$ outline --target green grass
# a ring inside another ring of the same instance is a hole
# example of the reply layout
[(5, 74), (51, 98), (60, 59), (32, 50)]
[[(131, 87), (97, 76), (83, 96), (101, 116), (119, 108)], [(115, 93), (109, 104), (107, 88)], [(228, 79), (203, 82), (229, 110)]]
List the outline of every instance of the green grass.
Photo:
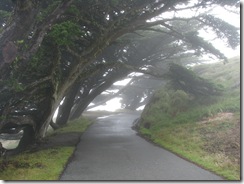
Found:
[(222, 62), (211, 64), (198, 66), (193, 68), (194, 71), (198, 73), (200, 73), (201, 76), (205, 78), (215, 82), (227, 88), (229, 88), (234, 84), (238, 83), (240, 80), (240, 57), (236, 57), (229, 59), (229, 62), (225, 64), (222, 63)]
[(81, 118), (83, 119), (78, 119), (71, 121), (64, 127), (58, 129), (50, 133), (49, 134), (49, 135), (53, 135), (69, 132), (84, 132), (86, 129), (91, 123), (91, 121), (85, 118)]
[[(40, 150), (35, 152), (27, 151), (18, 155), (5, 159), (6, 160), (0, 159), (0, 179), (3, 180), (58, 180), (60, 175), (69, 159), (72, 155), (76, 147), (68, 147), (66, 146), (62, 147), (58, 147), (50, 148), (51, 149)], [(88, 119), (83, 118), (68, 123), (68, 125), (49, 134), (48, 136), (54, 136), (58, 134), (62, 134), (68, 132), (80, 132), (80, 133), (84, 132), (91, 123)]]
[(202, 65), (193, 69), (200, 73), (205, 78), (224, 87), (223, 95), (208, 97), (196, 100), (197, 99), (185, 99), (189, 101), (185, 108), (177, 109), (176, 105), (175, 114), (170, 113), (171, 106), (171, 99), (175, 99), (171, 91), (167, 96), (167, 91), (170, 90), (167, 86), (159, 90), (154, 97), (155, 99), (145, 109), (142, 114), (140, 123), (139, 132), (144, 136), (161, 146), (221, 176), (227, 180), (240, 180), (240, 88), (238, 84), (240, 81), (240, 58), (232, 58), (226, 65), (220, 63), (209, 65)]
[[(233, 158), (229, 157), (225, 155), (220, 151), (215, 149), (215, 144), (210, 144), (212, 142), (208, 139), (205, 138), (211, 134), (212, 135), (216, 133), (216, 131), (220, 132), (221, 130), (223, 133), (232, 125), (227, 125), (222, 121), (219, 126), (213, 125), (209, 125), (204, 127), (200, 124), (192, 123), (180, 124), (176, 124), (155, 130), (155, 129), (149, 130), (151, 129), (140, 128), (140, 132), (154, 142), (159, 145), (199, 165), (211, 171), (212, 171), (228, 180), (240, 180), (240, 166), (238, 162), (233, 162)], [(215, 152), (212, 153), (203, 148), (209, 143), (211, 147)], [(225, 141), (221, 142), (221, 141), (217, 143), (223, 147), (224, 147), (226, 143)], [(223, 134), (221, 138), (225, 138)]]
[(19, 155), (9, 159), (2, 161), (2, 164), (7, 164), (7, 168), (3, 169), (0, 174), (0, 179), (3, 180), (57, 180), (59, 176), (62, 172), (65, 165), (72, 154), (75, 148), (73, 147), (59, 147), (31, 153), (23, 153)]

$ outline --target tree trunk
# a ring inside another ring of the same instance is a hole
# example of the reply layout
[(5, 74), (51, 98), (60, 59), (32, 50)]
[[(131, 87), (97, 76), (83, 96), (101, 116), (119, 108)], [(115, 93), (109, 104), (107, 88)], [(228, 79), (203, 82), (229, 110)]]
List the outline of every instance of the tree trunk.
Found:
[(112, 80), (106, 81), (102, 84), (96, 88), (91, 91), (93, 92), (91, 92), (81, 100), (74, 112), (72, 114), (70, 118), (72, 120), (79, 118), (82, 114), (83, 112), (92, 101), (100, 94), (108, 88), (114, 83), (114, 82), (113, 78)]
[(62, 105), (59, 106), (59, 108), (58, 115), (56, 120), (56, 124), (60, 126), (64, 126), (67, 122), (69, 118), (72, 107), (73, 107), (75, 98), (81, 86), (80, 87), (80, 83), (75, 83), (72, 88), (67, 95), (66, 95)]
[(81, 100), (76, 109), (72, 114), (70, 118), (70, 120), (78, 119), (82, 114), (87, 107), (97, 95), (88, 95), (85, 99)]
[(58, 105), (61, 101), (62, 100), (55, 100), (57, 101), (52, 101), (51, 105), (50, 103), (50, 108), (49, 113), (47, 113), (44, 119), (41, 124), (41, 125), (36, 131), (36, 140), (40, 140), (44, 138), (46, 134), (49, 124), (50, 126), (50, 122), (51, 122), (56, 109), (57, 109)]
[(58, 125), (51, 120), (50, 125), (54, 130), (56, 130), (60, 128)]

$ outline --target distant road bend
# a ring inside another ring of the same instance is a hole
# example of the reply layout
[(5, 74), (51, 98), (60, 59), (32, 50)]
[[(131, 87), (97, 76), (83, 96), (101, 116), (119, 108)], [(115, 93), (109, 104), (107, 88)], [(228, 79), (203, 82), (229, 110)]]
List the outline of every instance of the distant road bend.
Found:
[(60, 179), (61, 180), (117, 180), (115, 181), (122, 180), (222, 180), (222, 178), (191, 163), (166, 150), (152, 144), (137, 135), (135, 131), (131, 129), (133, 121), (139, 116), (135, 114), (122, 113), (120, 114), (101, 117), (97, 119), (96, 123), (90, 126), (87, 131), (83, 134), (72, 159), (66, 168)]

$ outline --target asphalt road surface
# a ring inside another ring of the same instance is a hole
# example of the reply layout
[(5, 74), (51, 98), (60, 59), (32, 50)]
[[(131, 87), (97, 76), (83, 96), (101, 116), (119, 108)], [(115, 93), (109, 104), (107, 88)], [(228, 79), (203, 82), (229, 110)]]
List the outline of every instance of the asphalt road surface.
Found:
[(96, 122), (88, 128), (88, 129), (82, 136), (73, 157), (61, 176), (60, 180), (87, 180), (94, 181), (111, 180), (115, 181), (126, 180), (132, 181), (137, 180), (199, 180), (222, 180), (222, 178), (191, 163), (179, 157), (174, 154), (151, 143), (138, 136), (135, 131), (131, 129), (133, 121), (139, 116), (134, 114), (125, 113), (121, 114), (113, 115), (98, 118)]

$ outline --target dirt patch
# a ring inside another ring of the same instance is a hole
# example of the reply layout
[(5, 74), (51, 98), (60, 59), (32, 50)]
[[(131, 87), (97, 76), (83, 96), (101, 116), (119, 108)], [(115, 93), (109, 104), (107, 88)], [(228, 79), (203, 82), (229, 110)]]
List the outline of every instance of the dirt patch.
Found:
[(219, 113), (214, 116), (206, 118), (201, 121), (197, 122), (199, 124), (209, 123), (214, 122), (218, 122), (224, 120), (224, 121), (228, 120), (232, 120), (234, 116), (234, 114), (229, 112), (222, 112), (224, 113)]
[(204, 139), (206, 143), (203, 148), (208, 152), (212, 154), (219, 154), (223, 155), (227, 158), (238, 164), (240, 164), (240, 118), (236, 117), (235, 117), (233, 113), (218, 113), (218, 114), (205, 120), (198, 122), (198, 129), (202, 139)]

